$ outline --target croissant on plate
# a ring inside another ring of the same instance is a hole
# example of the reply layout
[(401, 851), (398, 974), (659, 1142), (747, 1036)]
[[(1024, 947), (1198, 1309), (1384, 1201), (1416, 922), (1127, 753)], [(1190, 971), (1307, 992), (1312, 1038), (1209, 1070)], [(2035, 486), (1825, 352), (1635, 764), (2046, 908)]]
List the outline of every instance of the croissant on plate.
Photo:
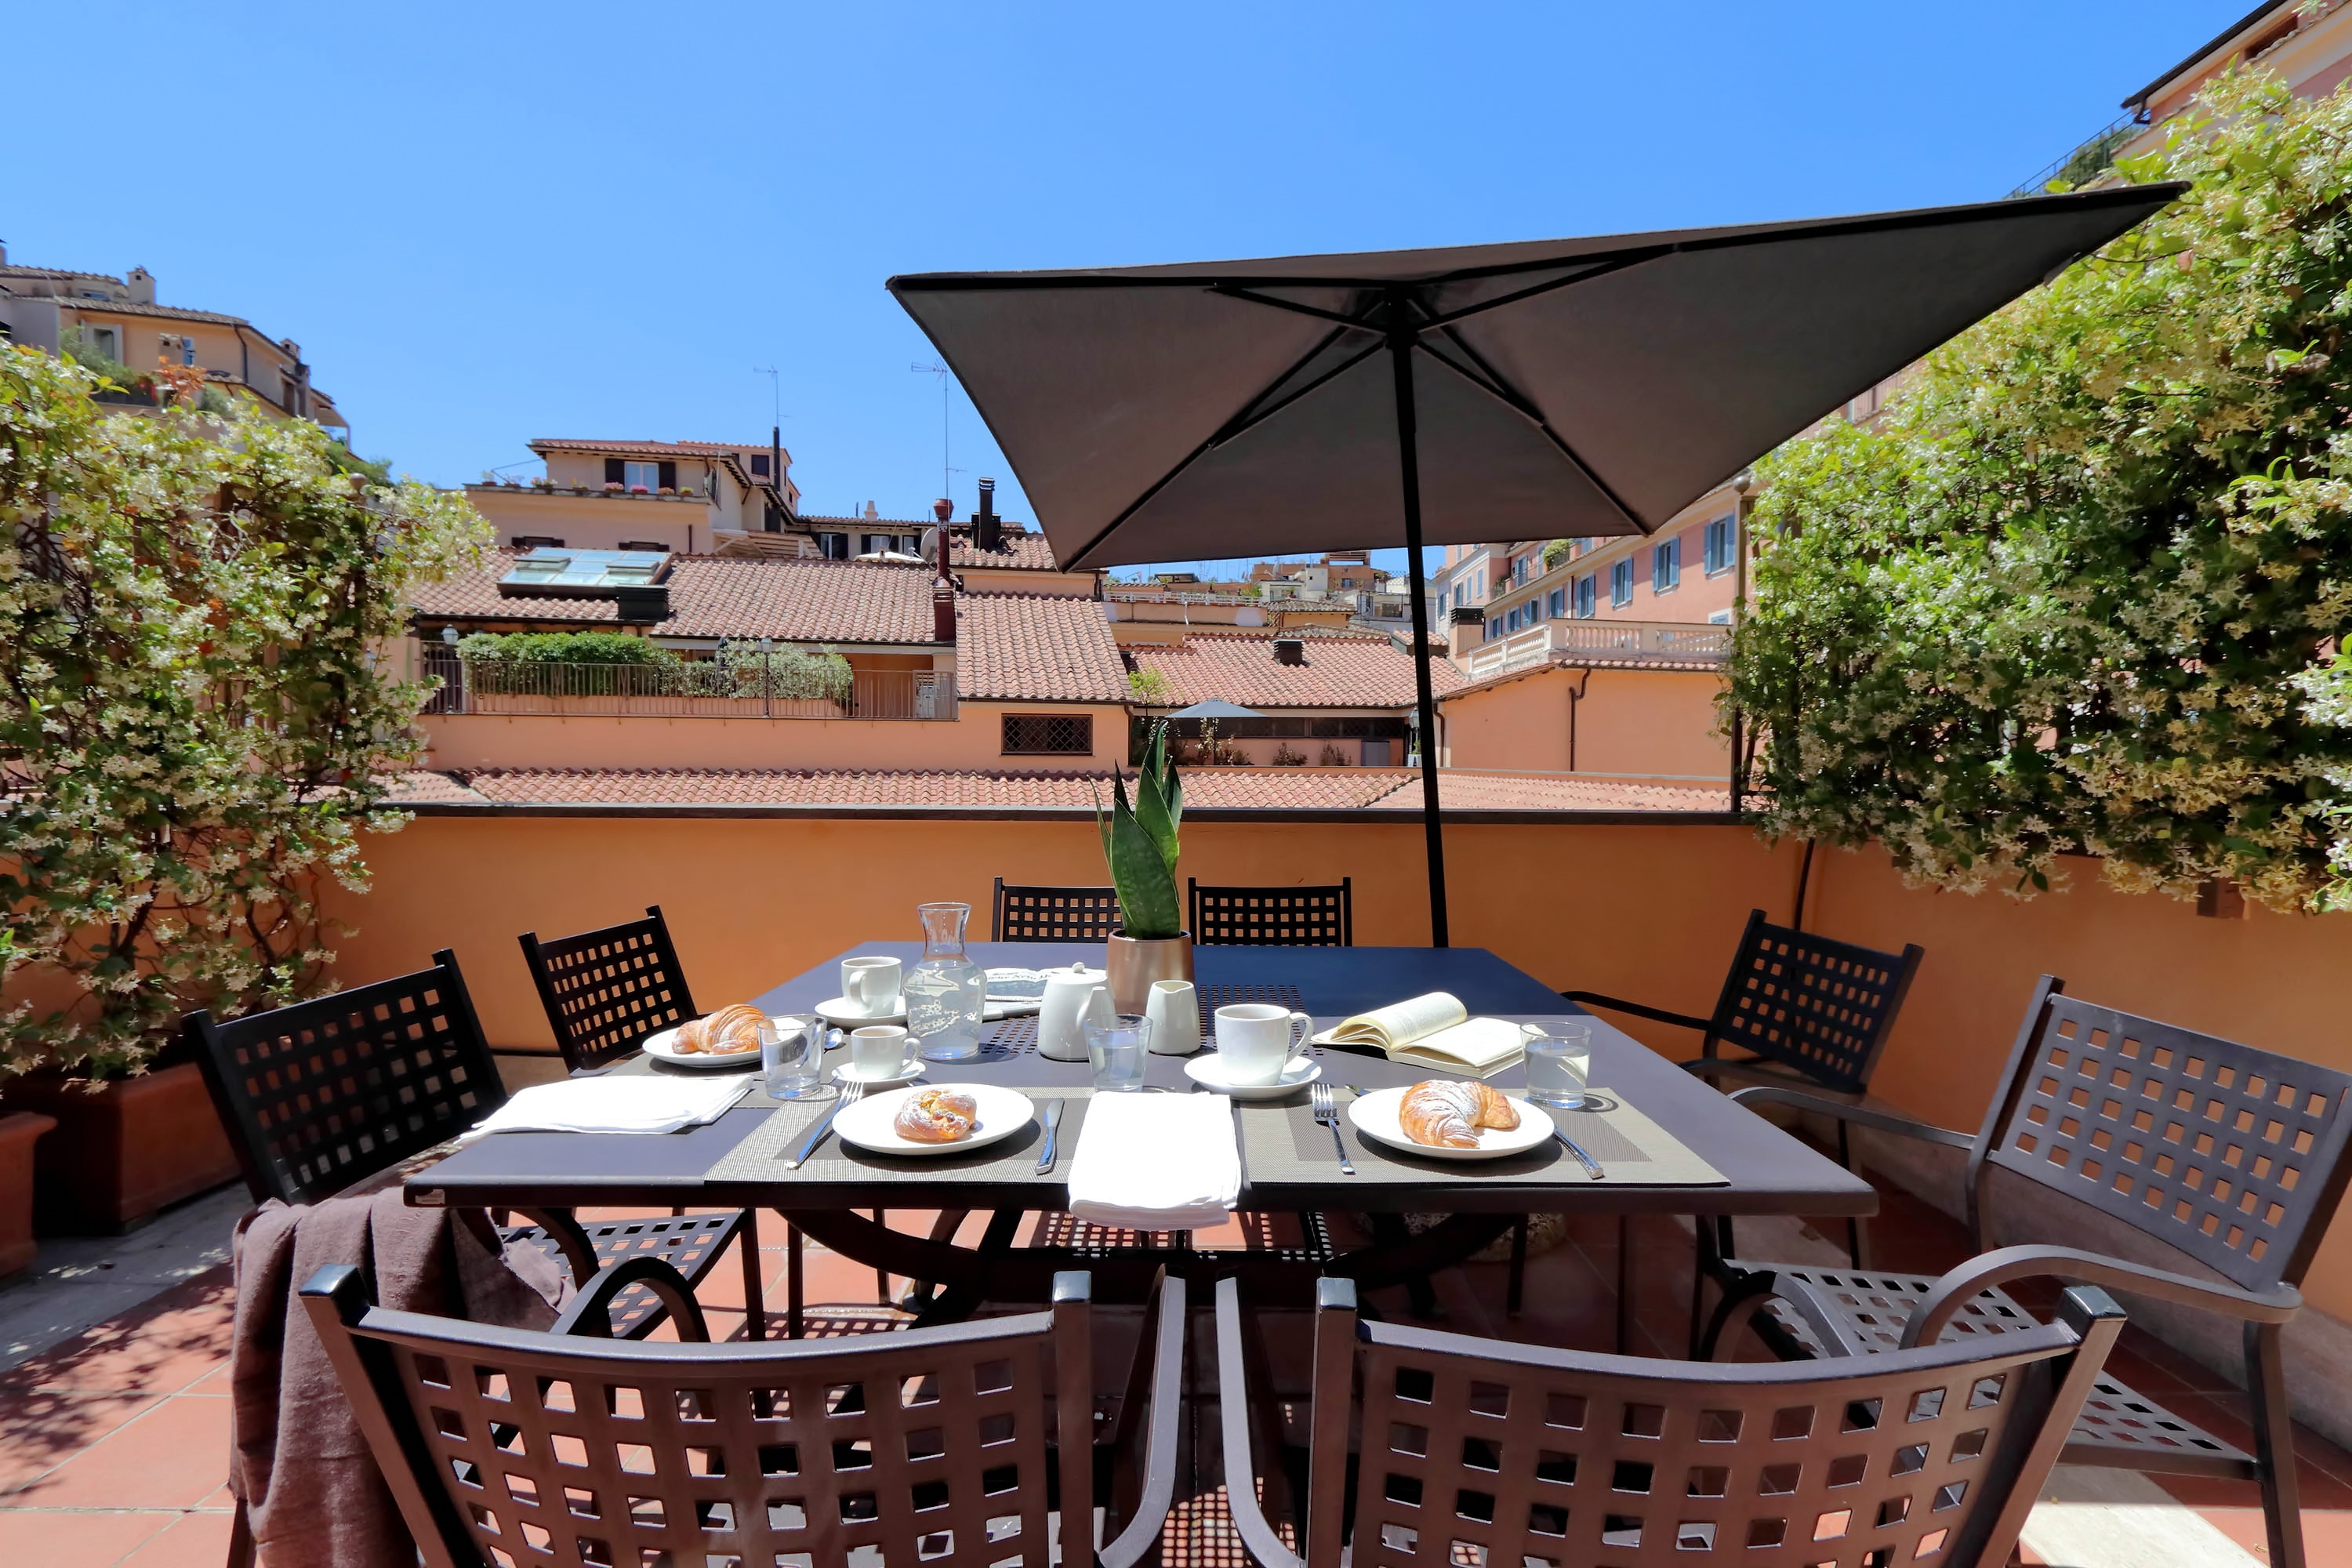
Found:
[(931, 1087), (907, 1097), (893, 1120), (893, 1130), (900, 1136), (915, 1142), (942, 1143), (961, 1141), (972, 1135), (977, 1121), (977, 1102), (970, 1093), (942, 1087)]
[(1491, 1086), (1475, 1081), (1427, 1080), (1409, 1088), (1400, 1103), (1399, 1117), (1403, 1131), (1412, 1142), (1429, 1146), (1471, 1148), (1478, 1145), (1478, 1129), (1486, 1128), (1507, 1131), (1518, 1127), (1521, 1114), (1512, 1101)]
[(760, 1050), (759, 1027), (768, 1020), (757, 1008), (739, 1003), (680, 1026), (674, 1047), (681, 1054), (706, 1053), (730, 1055)]

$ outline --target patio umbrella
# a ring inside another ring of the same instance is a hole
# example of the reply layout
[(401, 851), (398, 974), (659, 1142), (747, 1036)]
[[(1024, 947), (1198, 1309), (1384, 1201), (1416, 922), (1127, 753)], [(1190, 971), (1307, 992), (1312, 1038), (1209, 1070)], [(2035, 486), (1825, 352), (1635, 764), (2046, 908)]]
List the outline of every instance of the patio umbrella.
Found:
[(957, 374), (1013, 468), (1064, 568), (1400, 544), (1408, 549), (1415, 649), (1433, 941), (1447, 943), (1423, 544), (1652, 532), (1752, 459), (2164, 205), (2184, 187), (2168, 184), (1848, 218), (1444, 248), (1055, 271), (900, 275), (887, 284)]
[(1223, 700), (1210, 699), (1168, 714), (1167, 718), (1185, 720), (1247, 719), (1264, 717), (1256, 711)]

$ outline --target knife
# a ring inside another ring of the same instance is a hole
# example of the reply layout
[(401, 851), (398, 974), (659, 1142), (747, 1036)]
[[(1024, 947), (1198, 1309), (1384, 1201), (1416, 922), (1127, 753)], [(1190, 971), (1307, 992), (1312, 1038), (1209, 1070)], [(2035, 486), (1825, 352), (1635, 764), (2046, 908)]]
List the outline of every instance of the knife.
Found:
[(1037, 1163), (1034, 1174), (1047, 1174), (1055, 1166), (1056, 1156), (1056, 1131), (1065, 1102), (1061, 1098), (1049, 1100), (1044, 1115), (1045, 1137), (1044, 1147)]
[(1554, 1131), (1555, 1136), (1580, 1163), (1590, 1178), (1597, 1182), (1605, 1178), (1602, 1167), (1562, 1130), (1555, 1124)]
[(811, 1156), (832, 1127), (835, 1119), (844, 1105), (852, 1102), (851, 1097), (845, 1096), (836, 1099), (810, 1131), (796, 1152), (783, 1163), (786, 1170), (796, 1170)]

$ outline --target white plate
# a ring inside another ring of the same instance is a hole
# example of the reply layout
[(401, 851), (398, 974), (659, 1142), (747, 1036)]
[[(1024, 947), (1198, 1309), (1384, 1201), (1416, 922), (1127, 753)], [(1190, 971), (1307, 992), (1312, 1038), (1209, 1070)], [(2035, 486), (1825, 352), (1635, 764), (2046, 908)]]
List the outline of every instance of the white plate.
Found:
[(720, 1070), (760, 1067), (762, 1054), (756, 1048), (745, 1052), (717, 1054), (704, 1052), (684, 1053), (675, 1048), (677, 1028), (657, 1031), (645, 1039), (641, 1047), (646, 1054), (681, 1068), (704, 1070)]
[(1444, 1160), (1481, 1160), (1499, 1158), (1528, 1152), (1553, 1137), (1555, 1126), (1542, 1109), (1514, 1099), (1520, 1114), (1519, 1127), (1507, 1131), (1486, 1128), (1477, 1130), (1480, 1142), (1475, 1149), (1435, 1146), (1416, 1142), (1404, 1132), (1399, 1119), (1399, 1110), (1407, 1088), (1381, 1089), (1351, 1100), (1346, 1110), (1351, 1122), (1365, 1137), (1423, 1157)]
[(860, 1074), (850, 1063), (844, 1061), (835, 1068), (833, 1076), (837, 1083), (861, 1082), (870, 1089), (907, 1083), (922, 1073), (926, 1064), (918, 1059), (903, 1065), (898, 1071), (884, 1076), (869, 1077)]
[(1292, 1062), (1283, 1077), (1272, 1084), (1235, 1085), (1227, 1080), (1220, 1056), (1212, 1051), (1186, 1059), (1182, 1068), (1188, 1078), (1207, 1089), (1239, 1100), (1255, 1100), (1276, 1098), (1305, 1087), (1319, 1077), (1319, 1065), (1310, 1058)]
[(1034, 1106), (1026, 1096), (996, 1085), (959, 1083), (926, 1087), (950, 1088), (970, 1094), (975, 1101), (979, 1120), (971, 1137), (948, 1143), (921, 1142), (902, 1138), (891, 1125), (904, 1101), (925, 1089), (908, 1088), (867, 1095), (836, 1113), (833, 1130), (844, 1142), (877, 1153), (921, 1157), (959, 1153), (1013, 1136), (1026, 1127), (1034, 1117)]

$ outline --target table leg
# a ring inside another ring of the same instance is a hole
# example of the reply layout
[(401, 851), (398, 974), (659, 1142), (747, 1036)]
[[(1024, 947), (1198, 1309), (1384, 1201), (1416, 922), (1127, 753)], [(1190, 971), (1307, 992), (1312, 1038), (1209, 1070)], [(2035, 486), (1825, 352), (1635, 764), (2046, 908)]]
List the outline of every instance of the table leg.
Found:
[[(1423, 1321), (1443, 1321), (1444, 1314), (1425, 1275), (1416, 1274), (1403, 1280), (1408, 1291), (1410, 1309), (1413, 1316)], [(1370, 1216), (1376, 1250), (1396, 1247), (1409, 1241), (1412, 1234), (1401, 1215), (1376, 1214)]]
[(1512, 1228), (1512, 1242), (1507, 1272), (1506, 1309), (1507, 1317), (1518, 1317), (1522, 1311), (1527, 1256), (1529, 1239), (1530, 1216), (1522, 1215), (1517, 1217)]
[(1617, 1353), (1629, 1355), (1633, 1337), (1634, 1267), (1633, 1257), (1633, 1216), (1629, 1214), (1618, 1216), (1618, 1271), (1615, 1334)]
[(804, 1336), (804, 1313), (803, 1238), (801, 1228), (795, 1224), (787, 1223), (787, 1338), (797, 1341)]

